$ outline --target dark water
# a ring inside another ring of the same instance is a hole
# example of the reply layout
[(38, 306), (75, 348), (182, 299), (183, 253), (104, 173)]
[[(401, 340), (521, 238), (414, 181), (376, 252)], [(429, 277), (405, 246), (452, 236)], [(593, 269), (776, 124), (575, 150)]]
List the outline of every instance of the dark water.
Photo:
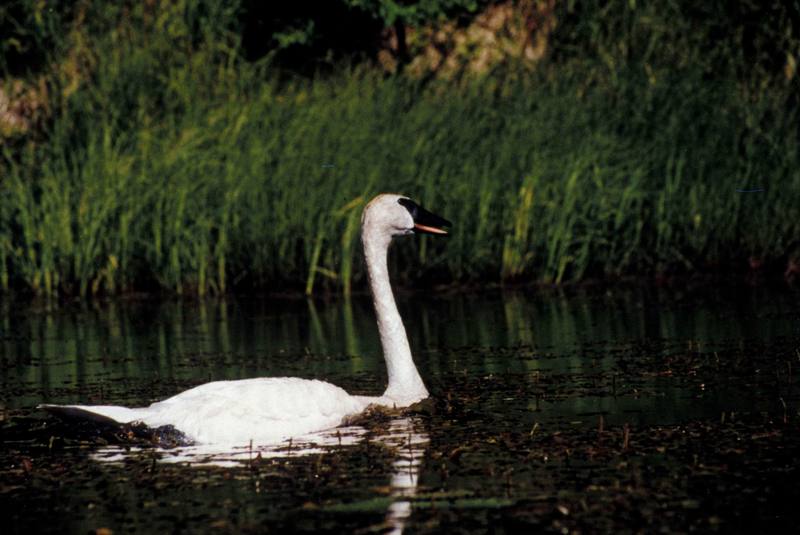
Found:
[(483, 293), (471, 295), (400, 295), (398, 300), (418, 365), (434, 399), (407, 416), (377, 416), (355, 428), (353, 441), (337, 439), (312, 451), (295, 451), (211, 467), (169, 462), (169, 454), (159, 449), (107, 449), (106, 438), (92, 440), (34, 409), (39, 402), (144, 405), (209, 380), (288, 375), (329, 380), (353, 393), (380, 395), (386, 377), (369, 299), (329, 301), (243, 299), (194, 303), (134, 302), (20, 310), (7, 305), (0, 315), (0, 439), (0, 503), (12, 532), (171, 531), (267, 532), (272, 531), (512, 531), (530, 527), (554, 531), (639, 530), (738, 530), (788, 527), (797, 498), (800, 436), (800, 297), (795, 290), (736, 289), (714, 291), (654, 290)]

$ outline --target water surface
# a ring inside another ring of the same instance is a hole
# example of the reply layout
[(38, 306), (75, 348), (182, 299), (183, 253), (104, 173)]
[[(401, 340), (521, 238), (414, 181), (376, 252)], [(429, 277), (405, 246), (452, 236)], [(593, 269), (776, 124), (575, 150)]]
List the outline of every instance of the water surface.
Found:
[(370, 302), (365, 296), (346, 300), (232, 299), (197, 302), (116, 302), (65, 307), (5, 308), (1, 312), (0, 367), (2, 430), (0, 501), (13, 505), (13, 532), (90, 531), (106, 526), (116, 532), (166, 530), (278, 531), (283, 529), (348, 531), (372, 528), (400, 531), (553, 529), (738, 529), (751, 517), (761, 526), (787, 526), (799, 464), (789, 452), (798, 445), (798, 372), (800, 365), (800, 300), (793, 290), (742, 289), (710, 291), (630, 289), (594, 291), (484, 292), (477, 294), (401, 294), (398, 299), (415, 357), (434, 399), (408, 415), (378, 415), (346, 433), (305, 451), (299, 444), (273, 454), (247, 452), (223, 466), (200, 466), (199, 458), (180, 459), (161, 449), (105, 443), (107, 437), (94, 440), (35, 410), (39, 402), (145, 405), (206, 381), (284, 375), (326, 379), (356, 394), (379, 395), (385, 384), (385, 372)]

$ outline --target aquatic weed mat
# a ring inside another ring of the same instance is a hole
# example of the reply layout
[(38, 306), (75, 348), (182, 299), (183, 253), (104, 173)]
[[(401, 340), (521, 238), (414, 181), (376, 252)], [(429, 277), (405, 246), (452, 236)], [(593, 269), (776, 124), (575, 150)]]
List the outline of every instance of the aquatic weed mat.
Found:
[(795, 415), (787, 421), (767, 414), (739, 414), (715, 421), (694, 420), (671, 426), (604, 426), (599, 420), (595, 427), (562, 420), (525, 431), (497, 431), (480, 423), (468, 430), (457, 430), (450, 424), (431, 434), (430, 457), (421, 485), (444, 492), (459, 489), (472, 489), (472, 498), (504, 500), (512, 505), (497, 507), (465, 508), (441, 506), (419, 508), (413, 518), (416, 526), (459, 532), (478, 527), (504, 533), (534, 527), (548, 531), (682, 531), (719, 529), (727, 531), (751, 528), (786, 528), (793, 525), (793, 510), (800, 493), (795, 483), (800, 465), (795, 453), (800, 445), (800, 421)]

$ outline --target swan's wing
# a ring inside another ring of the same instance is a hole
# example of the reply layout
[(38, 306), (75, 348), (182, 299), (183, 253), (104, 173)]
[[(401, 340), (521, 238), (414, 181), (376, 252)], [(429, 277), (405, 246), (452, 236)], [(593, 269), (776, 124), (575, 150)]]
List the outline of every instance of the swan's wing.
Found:
[(236, 381), (222, 381), (201, 385), (161, 402), (155, 403), (146, 409), (147, 413), (141, 420), (152, 428), (171, 424), (196, 442), (247, 445), (251, 439), (255, 443), (275, 443), (287, 438), (339, 426), (345, 417), (363, 410), (363, 403), (336, 386), (322, 381), (293, 378), (259, 378)]

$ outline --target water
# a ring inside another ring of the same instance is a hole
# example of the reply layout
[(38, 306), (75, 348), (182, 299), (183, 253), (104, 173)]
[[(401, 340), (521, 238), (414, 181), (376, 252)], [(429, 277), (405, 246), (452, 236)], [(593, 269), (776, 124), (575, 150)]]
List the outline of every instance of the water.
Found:
[(0, 503), (10, 515), (11, 532), (176, 531), (384, 530), (389, 531), (510, 531), (531, 527), (550, 530), (739, 529), (754, 515), (761, 526), (788, 527), (799, 464), (790, 453), (799, 445), (800, 297), (791, 290), (742, 289), (710, 291), (631, 289), (605, 291), (497, 292), (445, 295), (411, 293), (397, 297), (415, 357), (434, 399), (409, 414), (377, 414), (354, 426), (268, 449), (215, 452), (125, 445), (79, 432), (34, 409), (39, 402), (145, 405), (206, 381), (284, 375), (326, 379), (354, 393), (379, 396), (385, 384), (385, 372), (370, 302), (365, 296), (346, 300), (234, 299), (198, 302), (116, 302), (56, 308), (4, 308), (0, 313), (1, 438)]

